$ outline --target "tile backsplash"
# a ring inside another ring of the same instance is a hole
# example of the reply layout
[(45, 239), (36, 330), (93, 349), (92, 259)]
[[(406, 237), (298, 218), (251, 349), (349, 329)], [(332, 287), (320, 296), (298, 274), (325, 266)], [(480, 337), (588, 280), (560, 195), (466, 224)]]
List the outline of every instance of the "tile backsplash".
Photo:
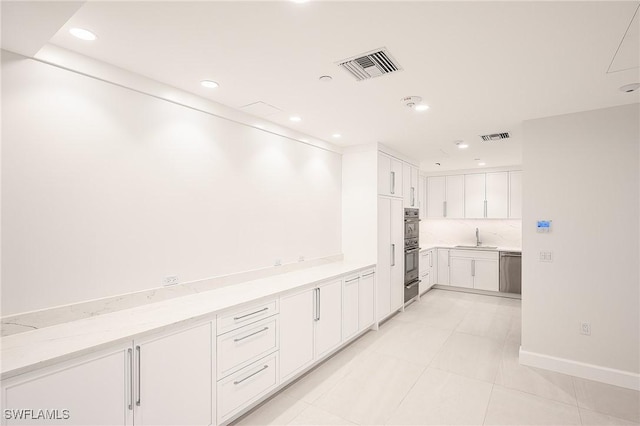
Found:
[(493, 219), (423, 219), (420, 223), (420, 240), (421, 244), (437, 245), (443, 245), (447, 246), (456, 245), (475, 245), (476, 241), (475, 234), (475, 229), (478, 228), (481, 242), (485, 245), (514, 248), (521, 248), (522, 244), (522, 221), (519, 219), (497, 220)]

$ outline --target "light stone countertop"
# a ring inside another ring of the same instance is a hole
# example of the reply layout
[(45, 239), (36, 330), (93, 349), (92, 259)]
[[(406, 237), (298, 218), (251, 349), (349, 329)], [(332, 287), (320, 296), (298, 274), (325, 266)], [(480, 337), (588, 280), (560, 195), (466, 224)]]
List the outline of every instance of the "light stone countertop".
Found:
[(513, 247), (499, 246), (495, 249), (483, 248), (478, 249), (472, 248), (459, 247), (448, 245), (420, 244), (420, 252), (436, 248), (463, 250), (472, 250), (493, 251), (497, 251), (522, 252), (521, 247)]
[(210, 317), (222, 311), (239, 305), (277, 296), (282, 293), (312, 285), (350, 273), (372, 268), (375, 264), (341, 261), (224, 287), (206, 292), (181, 297), (79, 320), (3, 337), (1, 341), (0, 357), (2, 361), (0, 379), (5, 379), (121, 343), (129, 342), (143, 335), (161, 331), (178, 325), (191, 323)]

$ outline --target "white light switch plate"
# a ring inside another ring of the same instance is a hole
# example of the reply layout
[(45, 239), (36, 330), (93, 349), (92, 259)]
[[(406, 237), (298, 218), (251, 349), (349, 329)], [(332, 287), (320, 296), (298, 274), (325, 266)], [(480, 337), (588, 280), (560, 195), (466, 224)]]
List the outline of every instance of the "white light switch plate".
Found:
[(551, 251), (540, 251), (539, 254), (539, 261), (542, 262), (553, 262), (553, 252)]

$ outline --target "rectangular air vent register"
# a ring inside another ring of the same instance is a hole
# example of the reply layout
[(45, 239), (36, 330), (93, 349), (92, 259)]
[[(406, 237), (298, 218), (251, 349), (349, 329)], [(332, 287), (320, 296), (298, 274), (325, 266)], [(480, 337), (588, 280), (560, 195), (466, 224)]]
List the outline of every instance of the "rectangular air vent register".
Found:
[(504, 139), (510, 138), (510, 133), (508, 132), (503, 132), (501, 133), (497, 133), (486, 135), (480, 135), (484, 142), (485, 141), (496, 141)]
[(389, 53), (386, 48), (381, 48), (337, 62), (335, 63), (347, 71), (359, 81), (381, 76), (387, 74), (402, 70), (400, 66)]

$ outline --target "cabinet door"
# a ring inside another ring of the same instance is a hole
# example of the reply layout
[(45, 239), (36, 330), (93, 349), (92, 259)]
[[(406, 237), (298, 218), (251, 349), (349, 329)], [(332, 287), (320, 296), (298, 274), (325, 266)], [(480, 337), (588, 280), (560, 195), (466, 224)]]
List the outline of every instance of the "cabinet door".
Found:
[(465, 183), (464, 187), (465, 197), (465, 218), (485, 218), (485, 173), (479, 173), (475, 174), (464, 175)]
[(429, 261), (430, 251), (420, 251), (419, 264), (419, 275), (421, 275), (426, 272), (429, 267)]
[(314, 294), (316, 289), (312, 289), (290, 296), (282, 297), (280, 301), (280, 366), (281, 382), (313, 361), (314, 352), (313, 347), (314, 335), (315, 301)]
[(420, 273), (420, 278), (419, 276), (420, 281), (419, 286), (419, 294), (421, 294), (428, 290), (430, 288), (429, 283), (429, 273), (430, 272), (426, 271)]
[(213, 360), (212, 353), (214, 346), (212, 336), (213, 332), (211, 323), (206, 323), (201, 325), (169, 334), (134, 342), (136, 362), (136, 385), (134, 419), (135, 425), (209, 425), (215, 422), (212, 404), (215, 399), (212, 387), (213, 378), (212, 373)]
[[(28, 424), (95, 425), (129, 425), (133, 423), (133, 406), (129, 409), (131, 392), (130, 369), (132, 355), (131, 348), (127, 346), (105, 351), (48, 368), (5, 380), (2, 384), (2, 406), (4, 410), (19, 409), (58, 409), (60, 418), (69, 417), (65, 420), (54, 420), (49, 423), (38, 420)], [(6, 413), (2, 413), (5, 425), (25, 424), (24, 421), (6, 419)]]
[(316, 293), (317, 303), (317, 320), (315, 323), (315, 352), (316, 358), (320, 357), (340, 344), (342, 340), (342, 281), (338, 280), (333, 282), (319, 287)]
[(413, 188), (412, 190), (411, 171), (412, 167), (407, 163), (403, 163), (403, 196), (404, 208), (413, 208), (412, 201), (412, 196)]
[(509, 173), (509, 218), (522, 218), (522, 171), (513, 171)]
[(486, 213), (485, 217), (490, 218), (508, 218), (508, 172), (495, 172), (486, 174)]
[(427, 177), (419, 175), (419, 183), (418, 187), (419, 199), (418, 203), (419, 209), (419, 214), (420, 218), (427, 218)]
[(427, 217), (432, 218), (440, 218), (444, 217), (446, 189), (446, 177), (442, 176), (436, 177), (427, 177), (427, 203), (426, 207), (427, 211)]
[(399, 160), (391, 158), (391, 196), (402, 197), (403, 195), (403, 163)]
[(390, 269), (391, 303), (391, 311), (401, 308), (404, 303), (404, 215), (404, 211), (401, 200), (391, 200), (391, 212), (390, 216), (391, 224), (391, 241), (394, 248), (392, 255), (394, 255), (393, 264)]
[(410, 185), (411, 191), (411, 204), (410, 202), (412, 208), (419, 208), (420, 206), (419, 201), (420, 197), (419, 186), (419, 169), (411, 166), (411, 187)]
[(450, 282), (449, 277), (449, 264), (450, 258), (448, 249), (437, 249), (437, 257), (438, 255), (437, 264), (437, 284), (442, 285), (449, 285)]
[(378, 194), (383, 195), (390, 196), (391, 194), (392, 175), (391, 172), (391, 158), (381, 153), (378, 153)]
[(386, 317), (391, 311), (391, 301), (390, 297), (391, 289), (391, 264), (393, 263), (392, 254), (391, 227), (391, 199), (380, 197), (378, 199), (378, 252), (376, 269), (377, 275), (376, 283), (377, 295), (377, 310), (378, 320)]
[(359, 315), (359, 277), (351, 277), (344, 280), (343, 293), (343, 310), (342, 308), (343, 315), (342, 322), (344, 341), (355, 335), (359, 329), (358, 323)]
[(499, 275), (498, 271), (499, 269), (498, 262), (494, 260), (474, 259), (474, 288), (476, 289), (492, 291), (499, 291)]
[(445, 210), (447, 218), (464, 218), (464, 175), (455, 175), (453, 176), (446, 176), (446, 208)]
[(472, 259), (464, 258), (451, 257), (450, 262), (450, 285), (460, 287), (473, 288), (472, 263)]
[(369, 272), (362, 276), (359, 281), (359, 303), (358, 312), (359, 316), (358, 320), (359, 328), (359, 332), (369, 327), (374, 323), (375, 317), (374, 318), (375, 306), (374, 304), (375, 300), (375, 272)]

